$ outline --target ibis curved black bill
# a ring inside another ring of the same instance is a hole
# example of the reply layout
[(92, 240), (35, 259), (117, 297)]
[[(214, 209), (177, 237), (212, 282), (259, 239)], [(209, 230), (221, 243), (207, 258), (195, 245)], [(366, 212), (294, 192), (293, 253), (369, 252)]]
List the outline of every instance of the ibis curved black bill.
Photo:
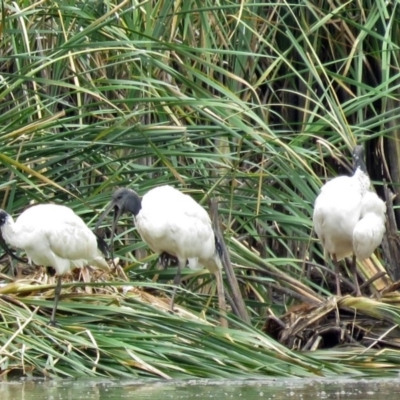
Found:
[(26, 259), (21, 258), (14, 253), (8, 246), (1, 233), (0, 234), (0, 246), (2, 247), (6, 254), (7, 254), (13, 258), (23, 263), (28, 263), (28, 260)]
[(114, 235), (118, 222), (123, 210), (113, 201), (111, 201), (109, 205), (108, 205), (103, 213), (99, 218), (99, 219), (95, 227), (95, 233), (98, 238), (101, 238), (99, 234), (98, 235), (98, 230), (101, 224), (110, 212), (112, 210), (114, 210), (113, 222), (111, 230), (110, 246), (106, 248), (110, 250), (111, 258), (113, 260), (114, 260), (114, 256), (113, 251), (114, 246), (113, 245)]
[(110, 251), (109, 247), (103, 238), (96, 232), (93, 233), (95, 234), (97, 241), (97, 246), (104, 256), (107, 257), (109, 256)]

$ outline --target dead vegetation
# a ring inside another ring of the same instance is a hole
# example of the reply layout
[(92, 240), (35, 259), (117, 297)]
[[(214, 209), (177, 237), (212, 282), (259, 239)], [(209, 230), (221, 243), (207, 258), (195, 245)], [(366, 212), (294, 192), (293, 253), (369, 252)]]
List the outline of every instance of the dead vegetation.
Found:
[(343, 347), (350, 346), (360, 346), (366, 349), (400, 348), (400, 336), (398, 308), (400, 301), (400, 294), (396, 291), (400, 285), (400, 281), (388, 288), (375, 298), (345, 296), (341, 297), (332, 296), (322, 301), (318, 304), (310, 304), (304, 303), (292, 307), (281, 317), (271, 314), (268, 318), (263, 328), (264, 332), (270, 335), (282, 344), (293, 350), (310, 350), (327, 349), (339, 346)]

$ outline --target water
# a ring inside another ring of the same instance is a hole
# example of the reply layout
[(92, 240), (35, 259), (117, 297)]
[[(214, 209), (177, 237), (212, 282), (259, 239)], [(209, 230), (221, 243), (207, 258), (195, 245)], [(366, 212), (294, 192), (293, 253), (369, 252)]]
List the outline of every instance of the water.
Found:
[(247, 381), (219, 381), (197, 380), (173, 382), (165, 381), (148, 384), (135, 381), (92, 380), (31, 380), (0, 383), (1, 400), (76, 400), (80, 399), (91, 400), (118, 400), (122, 399), (153, 400), (224, 399), (240, 400), (269, 399), (273, 400), (292, 399), (326, 399), (375, 400), (385, 398), (385, 400), (396, 400), (400, 398), (400, 379), (376, 379), (372, 380), (362, 379), (355, 380), (347, 379), (332, 379), (328, 380), (306, 379), (271, 379), (267, 380)]

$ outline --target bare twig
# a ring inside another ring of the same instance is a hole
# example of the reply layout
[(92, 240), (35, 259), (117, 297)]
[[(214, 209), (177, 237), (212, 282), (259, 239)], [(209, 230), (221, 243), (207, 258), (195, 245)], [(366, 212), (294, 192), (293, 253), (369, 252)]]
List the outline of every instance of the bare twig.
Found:
[(230, 261), (228, 250), (225, 244), (221, 231), (219, 223), (218, 208), (218, 200), (214, 198), (210, 200), (210, 211), (214, 232), (218, 241), (221, 246), (222, 254), (221, 258), (223, 267), (225, 271), (229, 285), (232, 291), (232, 299), (233, 301), (232, 308), (239, 318), (241, 318), (245, 323), (250, 323), (250, 318), (248, 313), (246, 307), (245, 303), (241, 294), (237, 279)]

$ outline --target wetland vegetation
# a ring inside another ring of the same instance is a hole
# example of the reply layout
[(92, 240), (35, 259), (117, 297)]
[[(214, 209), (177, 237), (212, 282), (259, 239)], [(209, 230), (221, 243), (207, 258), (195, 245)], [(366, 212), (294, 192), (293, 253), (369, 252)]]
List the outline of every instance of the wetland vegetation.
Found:
[[(219, 327), (215, 281), (208, 271), (183, 271), (184, 286), (177, 294), (177, 313), (167, 312), (176, 268), (160, 269), (157, 258), (139, 238), (130, 218), (120, 225), (114, 244), (120, 268), (109, 273), (81, 270), (65, 277), (57, 317), (60, 327), (47, 327), (55, 286), (54, 278), (42, 268), (20, 264), (3, 256), (0, 295), (0, 358), (3, 377), (15, 374), (68, 377), (99, 376), (146, 379), (283, 377), (378, 376), (396, 376), (400, 365), (399, 330), (400, 319), (398, 218), (399, 146), (400, 18), (399, 4), (382, 0), (289, 2), (167, 0), (133, 1), (14, 1), (2, 0), (0, 24), (0, 136), (1, 208), (16, 216), (30, 204), (51, 202), (69, 205), (92, 229), (116, 187), (128, 186), (142, 195), (158, 185), (170, 184), (188, 194), (208, 209), (209, 199), (218, 198), (219, 223), (251, 321), (249, 325), (229, 313), (229, 329)], [(349, 172), (351, 150), (355, 144), (365, 145), (367, 167), (377, 193), (388, 206), (387, 229), (383, 242), (372, 258), (358, 265), (363, 297), (352, 297), (353, 286), (346, 263), (342, 263), (342, 297), (336, 298), (332, 262), (325, 257), (312, 229), (313, 203), (322, 184), (332, 177)], [(16, 268), (16, 279), (9, 274), (11, 264)]]

